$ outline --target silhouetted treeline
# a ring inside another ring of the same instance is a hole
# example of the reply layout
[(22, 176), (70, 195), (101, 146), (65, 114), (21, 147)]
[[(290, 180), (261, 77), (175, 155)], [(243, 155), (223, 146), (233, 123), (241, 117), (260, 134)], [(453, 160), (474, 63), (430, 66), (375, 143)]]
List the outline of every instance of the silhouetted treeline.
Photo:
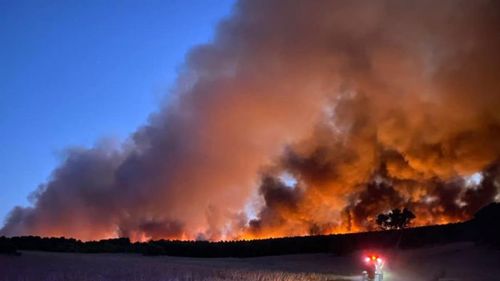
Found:
[(461, 223), (396, 230), (347, 234), (294, 237), (244, 241), (224, 241), (218, 242), (196, 241), (169, 241), (165, 240), (131, 243), (128, 238), (124, 238), (85, 242), (74, 239), (62, 238), (44, 238), (32, 236), (5, 238), (0, 236), (0, 253), (14, 254), (18, 250), (93, 253), (140, 253), (146, 255), (165, 255), (195, 257), (251, 257), (273, 255), (302, 254), (307, 253), (330, 253), (341, 255), (365, 248), (415, 248), (449, 243), (470, 241), (491, 244), (499, 248), (500, 226), (500, 203), (493, 203), (478, 212), (473, 220)]
[(14, 237), (10, 238), (0, 237), (0, 241), (5, 240), (9, 241), (12, 244), (19, 250), (38, 251), (65, 252), (98, 253), (111, 253), (134, 252), (133, 245), (128, 238), (122, 238), (94, 241), (83, 242), (72, 238), (46, 238), (35, 236), (24, 236), (20, 237)]
[(10, 255), (15, 254), (19, 254), (17, 250), (17, 246), (11, 241), (13, 240), (8, 238), (2, 237), (0, 237), (0, 254), (8, 254)]

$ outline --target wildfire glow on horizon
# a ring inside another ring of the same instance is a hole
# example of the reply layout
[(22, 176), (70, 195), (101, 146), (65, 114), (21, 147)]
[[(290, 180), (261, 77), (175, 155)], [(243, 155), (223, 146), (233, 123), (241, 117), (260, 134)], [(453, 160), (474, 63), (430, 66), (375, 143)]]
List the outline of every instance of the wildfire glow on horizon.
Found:
[(500, 2), (487, 0), (419, 1), (315, 1), (241, 0), (235, 6), (232, 15), (219, 24), (214, 41), (191, 49), (168, 103), (159, 106), (159, 110), (123, 144), (70, 151), (51, 175), (34, 193), (32, 207), (14, 207), (0, 231), (0, 235), (15, 236), (20, 235), (63, 236), (89, 240), (128, 236), (135, 241), (155, 239), (210, 240), (250, 239), (354, 232), (376, 230), (376, 215), (394, 208), (409, 208), (416, 216), (413, 226), (453, 223), (470, 219), (482, 206), (499, 199), (500, 177)]

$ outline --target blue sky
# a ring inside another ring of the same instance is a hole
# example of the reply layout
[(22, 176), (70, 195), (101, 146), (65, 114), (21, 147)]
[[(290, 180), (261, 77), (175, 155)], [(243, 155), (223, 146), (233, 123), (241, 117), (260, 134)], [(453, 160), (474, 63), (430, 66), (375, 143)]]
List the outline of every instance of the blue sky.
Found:
[(64, 149), (71, 146), (90, 146), (103, 137), (122, 140), (142, 124), (168, 93), (186, 53), (194, 45), (211, 41), (217, 21), (230, 14), (234, 0), (196, 0), (162, 1), (90, 0), (86, 1), (66, 0), (14, 0), (0, 0), (0, 224), (10, 209), (16, 205), (28, 206), (27, 196), (41, 183), (46, 181)]

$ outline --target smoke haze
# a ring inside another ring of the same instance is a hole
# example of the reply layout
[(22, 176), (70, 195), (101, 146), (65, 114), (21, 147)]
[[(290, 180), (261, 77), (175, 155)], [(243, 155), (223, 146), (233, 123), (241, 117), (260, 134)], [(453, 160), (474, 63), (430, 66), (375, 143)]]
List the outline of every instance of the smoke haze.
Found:
[[(234, 239), (344, 232), (374, 229), (373, 216), (394, 207), (408, 207), (416, 213), (416, 225), (453, 222), (467, 219), (482, 206), (497, 199), (500, 179), (500, 7), (498, 1), (354, 1), (242, 0), (237, 3), (231, 16), (219, 24), (214, 42), (191, 50), (169, 101), (122, 145), (98, 144), (94, 148), (69, 150), (64, 160), (32, 195), (33, 206), (13, 208), (0, 233), (6, 235), (70, 236), (85, 240), (124, 236), (137, 240), (166, 238), (177, 239)], [(294, 180), (284, 180), (283, 174)]]

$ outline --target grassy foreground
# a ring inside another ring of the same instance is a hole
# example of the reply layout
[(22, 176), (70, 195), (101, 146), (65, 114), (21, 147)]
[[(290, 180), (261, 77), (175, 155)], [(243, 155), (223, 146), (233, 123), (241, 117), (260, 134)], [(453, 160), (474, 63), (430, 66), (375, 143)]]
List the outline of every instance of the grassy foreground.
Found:
[[(158, 256), (144, 256), (137, 254), (91, 254), (71, 253), (25, 252), (18, 256), (0, 255), (0, 281), (196, 281), (220, 281), (227, 280), (250, 281), (323, 281), (360, 280), (361, 264), (361, 251), (350, 255), (340, 256), (329, 254), (320, 254), (275, 256), (251, 258), (197, 258)], [(460, 243), (419, 249), (391, 251), (378, 250), (388, 261), (384, 281), (429, 281), (448, 280), (489, 281), (499, 280), (500, 270), (498, 263), (500, 259), (500, 251), (472, 243)]]

